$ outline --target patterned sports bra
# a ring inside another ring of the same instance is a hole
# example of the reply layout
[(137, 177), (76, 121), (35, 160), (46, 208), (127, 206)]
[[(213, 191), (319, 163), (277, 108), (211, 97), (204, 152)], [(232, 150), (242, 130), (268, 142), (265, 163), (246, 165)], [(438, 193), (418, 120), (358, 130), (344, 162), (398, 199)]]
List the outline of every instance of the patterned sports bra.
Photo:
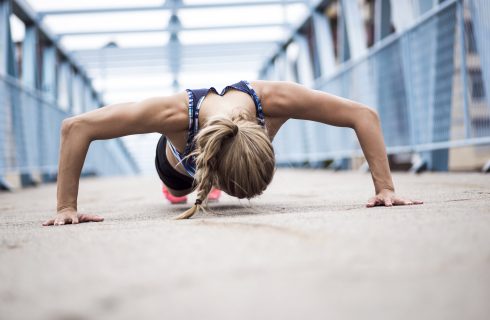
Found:
[(248, 81), (243, 80), (239, 82), (225, 87), (220, 94), (214, 87), (206, 89), (186, 89), (189, 100), (189, 106), (188, 110), (189, 114), (189, 129), (187, 142), (183, 153), (180, 153), (170, 141), (167, 142), (172, 152), (176, 158), (183, 166), (186, 171), (190, 176), (194, 177), (196, 169), (195, 166), (195, 157), (186, 157), (195, 149), (194, 138), (197, 134), (199, 130), (199, 124), (198, 119), (199, 115), (199, 111), (203, 101), (209, 92), (211, 91), (222, 96), (230, 90), (237, 90), (246, 93), (251, 96), (255, 104), (257, 120), (262, 127), (265, 127), (265, 121), (262, 106), (258, 96)]

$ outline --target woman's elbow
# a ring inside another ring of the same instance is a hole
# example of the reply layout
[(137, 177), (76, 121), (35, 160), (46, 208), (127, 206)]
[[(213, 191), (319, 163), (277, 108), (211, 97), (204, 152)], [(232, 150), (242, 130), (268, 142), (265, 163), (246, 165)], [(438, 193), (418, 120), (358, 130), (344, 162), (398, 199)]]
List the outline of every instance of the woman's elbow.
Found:
[(80, 135), (83, 131), (83, 120), (76, 116), (72, 116), (74, 117), (70, 117), (63, 120), (61, 126), (61, 136), (66, 137), (74, 135)]
[(374, 109), (367, 106), (364, 107), (366, 116), (367, 117), (372, 121), (374, 121), (379, 122), (380, 120), (379, 114), (378, 114), (377, 110)]
[(380, 122), (380, 118), (378, 113), (376, 110), (365, 105), (359, 105), (358, 111), (354, 121), (353, 126), (354, 129), (358, 126), (366, 123), (371, 124), (379, 124)]

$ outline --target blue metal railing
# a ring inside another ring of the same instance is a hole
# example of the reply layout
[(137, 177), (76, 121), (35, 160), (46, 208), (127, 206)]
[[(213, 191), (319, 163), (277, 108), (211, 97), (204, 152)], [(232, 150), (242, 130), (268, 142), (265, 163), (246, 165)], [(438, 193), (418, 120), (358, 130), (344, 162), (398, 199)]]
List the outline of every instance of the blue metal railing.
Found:
[[(0, 177), (9, 174), (19, 174), (30, 175), (36, 173), (43, 175), (56, 175), (59, 155), (61, 121), (71, 115), (62, 109), (54, 102), (50, 100), (41, 93), (22, 85), (18, 80), (8, 76), (0, 75)], [(138, 166), (120, 139), (102, 141), (95, 141), (91, 145), (81, 174), (109, 175), (120, 174), (133, 174), (139, 171)]]
[[(490, 106), (487, 91), (490, 69), (486, 62), (490, 60), (490, 43), (486, 40), (490, 26), (490, 4), (480, 0), (465, 1), (459, 0), (447, 0), (426, 13), (411, 27), (399, 33), (392, 34), (370, 48), (366, 54), (358, 59), (344, 63), (331, 77), (317, 79), (314, 88), (366, 104), (377, 109), (380, 115), (388, 153), (422, 152), (464, 146), (490, 144)], [(361, 150), (352, 130), (322, 125), (317, 123), (290, 120), (276, 137), (277, 163), (284, 164), (306, 161), (318, 161), (347, 158), (362, 155)]]

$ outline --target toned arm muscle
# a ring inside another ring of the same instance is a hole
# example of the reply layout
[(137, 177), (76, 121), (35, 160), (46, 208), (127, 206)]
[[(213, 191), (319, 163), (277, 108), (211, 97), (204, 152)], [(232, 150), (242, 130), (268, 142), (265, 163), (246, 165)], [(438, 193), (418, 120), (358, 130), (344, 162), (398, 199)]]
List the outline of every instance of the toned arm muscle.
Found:
[(301, 119), (315, 121), (336, 126), (353, 128), (359, 140), (361, 147), (370, 167), (376, 193), (384, 189), (394, 191), (394, 187), (389, 166), (379, 118), (375, 110), (354, 101), (319, 91), (310, 89), (298, 84), (285, 82), (270, 82), (269, 97), (272, 111), (285, 118)]
[[(80, 175), (90, 143), (95, 140), (114, 138), (132, 134), (149, 133), (154, 132), (165, 133), (183, 129), (187, 122), (186, 115), (187, 96), (184, 92), (172, 96), (151, 98), (138, 102), (124, 103), (111, 105), (66, 119), (62, 122), (60, 154), (58, 173), (57, 198), (57, 213), (67, 210), (77, 212), (77, 200)], [(49, 220), (47, 224), (56, 224), (55, 219)], [(71, 221), (75, 223), (79, 221)]]
[(76, 126), (79, 133), (92, 140), (109, 139), (134, 134), (157, 132), (164, 134), (166, 132), (182, 129), (177, 126), (183, 121), (178, 121), (183, 115), (186, 116), (186, 112), (179, 112), (179, 110), (186, 109), (186, 93), (167, 97), (157, 97), (151, 98), (137, 102), (123, 103), (110, 105), (64, 120), (68, 126)]

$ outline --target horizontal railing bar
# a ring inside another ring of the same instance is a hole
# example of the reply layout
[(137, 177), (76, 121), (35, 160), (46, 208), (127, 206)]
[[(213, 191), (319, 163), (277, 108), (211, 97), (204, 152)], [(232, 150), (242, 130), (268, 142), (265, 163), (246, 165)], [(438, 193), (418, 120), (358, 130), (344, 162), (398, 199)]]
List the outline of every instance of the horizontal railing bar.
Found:
[(131, 28), (133, 29), (110, 30), (84, 31), (79, 31), (63, 32), (57, 33), (57, 36), (62, 37), (71, 36), (116, 34), (148, 33), (173, 32), (190, 32), (203, 31), (226, 30), (246, 29), (261, 28), (270, 28), (279, 27), (289, 29), (292, 25), (285, 23), (264, 23), (262, 24), (246, 24), (234, 25), (212, 26), (190, 27), (172, 27), (144, 29), (139, 29)]
[(85, 14), (104, 13), (127, 12), (145, 11), (166, 10), (178, 10), (201, 9), (235, 8), (240, 7), (250, 7), (278, 5), (305, 4), (304, 0), (265, 0), (263, 1), (246, 1), (231, 3), (212, 3), (190, 4), (175, 4), (166, 2), (162, 5), (154, 6), (144, 6), (99, 8), (56, 10), (49, 10), (39, 11), (39, 16), (42, 17), (49, 15), (62, 15)]

